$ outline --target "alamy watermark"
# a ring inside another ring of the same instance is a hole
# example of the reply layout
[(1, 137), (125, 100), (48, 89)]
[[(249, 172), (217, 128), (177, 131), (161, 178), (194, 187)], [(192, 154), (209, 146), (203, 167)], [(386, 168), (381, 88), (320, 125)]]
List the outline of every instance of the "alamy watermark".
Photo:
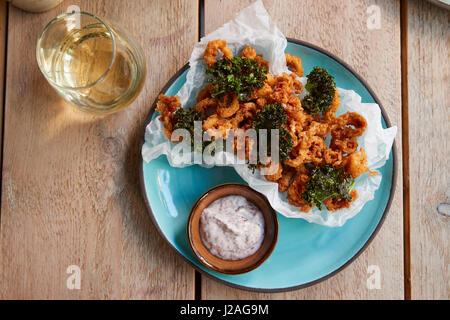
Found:
[(366, 283), (367, 289), (371, 290), (376, 289), (381, 289), (381, 271), (379, 266), (377, 265), (369, 265), (367, 269), (367, 273), (370, 275), (367, 279)]
[(210, 165), (222, 165), (245, 164), (259, 166), (263, 174), (268, 175), (275, 174), (278, 169), (278, 164), (280, 160), (280, 133), (278, 129), (260, 129), (256, 130), (252, 128), (247, 129), (227, 130), (210, 129), (206, 131), (202, 129), (202, 121), (194, 121), (193, 137), (189, 130), (185, 129), (177, 129), (172, 132), (171, 141), (175, 143), (171, 148), (172, 160), (175, 165), (205, 164)]
[(369, 14), (368, 18), (367, 19), (367, 28), (370, 30), (377, 30), (381, 29), (381, 10), (379, 6), (375, 5), (372, 5), (367, 8), (367, 14)]
[(70, 16), (68, 20), (68, 22), (71, 24), (68, 26), (70, 30), (75, 29), (79, 29), (81, 25), (80, 16), (79, 14), (81, 11), (80, 7), (76, 5), (71, 5), (66, 9), (66, 13), (70, 13), (74, 14)]
[(71, 275), (67, 278), (66, 283), (66, 285), (69, 290), (76, 290), (74, 289), (80, 290), (81, 288), (81, 270), (79, 266), (75, 265), (71, 265), (66, 269), (66, 273)]

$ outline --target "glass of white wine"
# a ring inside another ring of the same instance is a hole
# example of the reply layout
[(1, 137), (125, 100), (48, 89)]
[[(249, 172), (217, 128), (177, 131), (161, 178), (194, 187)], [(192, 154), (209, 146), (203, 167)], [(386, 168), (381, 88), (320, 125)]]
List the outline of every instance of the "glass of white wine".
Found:
[(40, 69), (49, 82), (63, 98), (70, 102), (81, 110), (99, 114), (109, 114), (121, 110), (130, 104), (139, 94), (143, 86), (146, 74), (146, 68), (145, 59), (139, 47), (129, 35), (122, 29), (92, 14), (84, 12), (63, 13), (51, 21), (44, 29), (38, 41), (37, 48), (37, 60)]

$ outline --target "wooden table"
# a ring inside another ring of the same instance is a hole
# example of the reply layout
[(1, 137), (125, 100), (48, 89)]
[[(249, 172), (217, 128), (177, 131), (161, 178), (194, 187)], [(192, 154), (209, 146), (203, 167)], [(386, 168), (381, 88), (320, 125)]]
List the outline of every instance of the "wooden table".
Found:
[[(398, 126), (397, 146), (399, 176), (391, 209), (380, 232), (366, 250), (346, 269), (329, 279), (306, 289), (284, 293), (262, 294), (233, 289), (198, 274), (164, 242), (149, 218), (140, 192), (138, 167), (140, 156), (139, 142), (146, 124), (145, 118), (158, 92), (167, 81), (188, 59), (193, 46), (204, 32), (208, 33), (230, 19), (251, 0), (220, 0), (132, 0), (67, 0), (53, 10), (40, 14), (26, 13), (2, 1), (0, 5), (0, 80), (2, 164), (0, 249), (0, 297), (6, 299), (219, 299), (223, 298), (256, 299), (450, 299), (450, 217), (437, 211), (438, 204), (448, 202), (450, 197), (449, 66), (449, 12), (425, 1), (367, 0), (292, 0), (264, 1), (271, 16), (286, 36), (304, 40), (326, 49), (344, 60), (366, 79), (381, 100), (392, 123)], [(104, 118), (80, 113), (59, 98), (40, 73), (36, 64), (35, 46), (38, 36), (48, 21), (74, 4), (82, 9), (117, 22), (130, 31), (145, 50), (149, 70), (144, 90), (135, 103), (123, 112)], [(77, 264), (81, 271), (81, 289), (69, 290), (67, 267)], [(380, 266), (381, 289), (368, 289), (366, 282), (371, 275), (370, 265)], [(368, 28), (368, 19), (380, 8), (381, 28)]]

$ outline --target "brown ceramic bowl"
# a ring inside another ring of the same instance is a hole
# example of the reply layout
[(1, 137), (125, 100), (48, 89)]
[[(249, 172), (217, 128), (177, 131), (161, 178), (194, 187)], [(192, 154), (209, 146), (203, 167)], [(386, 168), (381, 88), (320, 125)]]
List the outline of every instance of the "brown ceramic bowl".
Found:
[[(235, 275), (248, 272), (260, 266), (271, 254), (276, 244), (278, 236), (278, 224), (277, 215), (265, 196), (245, 185), (233, 183), (219, 185), (213, 188), (204, 193), (197, 201), (192, 208), (187, 225), (187, 232), (190, 245), (192, 250), (201, 263), (210, 269), (219, 273)], [(211, 204), (214, 200), (231, 195), (238, 195), (243, 196), (258, 207), (263, 214), (265, 223), (264, 234), (264, 238), (260, 248), (252, 255), (240, 260), (224, 260), (212, 254), (204, 245), (200, 235), (200, 216), (205, 208)]]

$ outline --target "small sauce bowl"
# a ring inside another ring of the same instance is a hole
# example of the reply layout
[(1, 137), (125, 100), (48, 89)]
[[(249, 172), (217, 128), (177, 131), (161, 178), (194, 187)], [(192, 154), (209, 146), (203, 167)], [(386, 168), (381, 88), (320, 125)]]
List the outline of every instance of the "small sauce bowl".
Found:
[[(188, 219), (187, 228), (187, 234), (192, 251), (203, 265), (216, 272), (233, 275), (242, 274), (255, 269), (261, 265), (271, 254), (276, 244), (278, 237), (278, 221), (276, 213), (265, 196), (245, 185), (234, 183), (229, 183), (216, 186), (204, 193), (197, 201), (192, 208)], [(240, 260), (224, 260), (212, 254), (204, 245), (200, 233), (200, 217), (204, 209), (209, 206), (212, 202), (218, 199), (230, 195), (239, 195), (244, 197), (258, 207), (264, 218), (264, 237), (260, 248), (253, 254)]]

